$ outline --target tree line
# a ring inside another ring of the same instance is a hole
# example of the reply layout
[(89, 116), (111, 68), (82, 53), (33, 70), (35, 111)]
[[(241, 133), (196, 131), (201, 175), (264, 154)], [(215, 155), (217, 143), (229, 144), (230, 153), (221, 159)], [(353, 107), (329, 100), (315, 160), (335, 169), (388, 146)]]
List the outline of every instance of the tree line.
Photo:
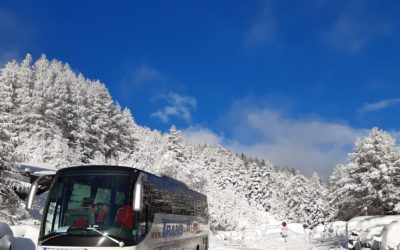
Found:
[(105, 85), (99, 81), (87, 79), (81, 74), (76, 74), (68, 65), (55, 60), (49, 61), (44, 55), (34, 62), (29, 54), (22, 62), (10, 61), (0, 71), (0, 208), (6, 208), (9, 214), (21, 213), (21, 198), (28, 187), (21, 183), (15, 162), (38, 162), (49, 163), (59, 167), (86, 163), (127, 165), (143, 169), (153, 173), (164, 173), (183, 181), (194, 189), (207, 194), (209, 199), (211, 225), (213, 229), (234, 230), (244, 226), (243, 221), (258, 223), (266, 216), (266, 211), (278, 218), (301, 222), (312, 227), (322, 222), (338, 219), (348, 219), (366, 212), (370, 214), (395, 214), (399, 212), (400, 154), (394, 139), (386, 132), (375, 128), (365, 137), (357, 140), (347, 162), (336, 167), (328, 183), (323, 182), (317, 174), (307, 177), (297, 170), (287, 167), (278, 167), (266, 160), (253, 159), (243, 154), (238, 155), (220, 146), (201, 145), (187, 141), (173, 125), (167, 134), (137, 125), (128, 109), (122, 109), (118, 103), (113, 101)]

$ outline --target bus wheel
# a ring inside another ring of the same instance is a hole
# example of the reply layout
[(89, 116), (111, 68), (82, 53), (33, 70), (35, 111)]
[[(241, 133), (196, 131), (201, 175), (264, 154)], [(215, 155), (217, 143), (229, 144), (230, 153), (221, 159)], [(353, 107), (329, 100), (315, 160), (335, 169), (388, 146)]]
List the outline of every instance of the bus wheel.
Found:
[(200, 248), (198, 244), (196, 247), (196, 250), (199, 250)]

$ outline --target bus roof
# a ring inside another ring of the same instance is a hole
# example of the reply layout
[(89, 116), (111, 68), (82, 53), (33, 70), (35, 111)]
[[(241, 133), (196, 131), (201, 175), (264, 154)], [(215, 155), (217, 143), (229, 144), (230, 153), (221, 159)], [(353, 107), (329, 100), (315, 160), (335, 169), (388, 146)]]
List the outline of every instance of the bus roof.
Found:
[(95, 171), (104, 172), (118, 172), (131, 173), (135, 173), (140, 170), (135, 168), (126, 166), (106, 165), (78, 165), (76, 166), (72, 166), (63, 168), (58, 170), (56, 174), (61, 174), (79, 172), (91, 172)]
[(56, 175), (62, 175), (72, 173), (79, 173), (102, 172), (117, 172), (127, 174), (135, 174), (141, 172), (154, 176), (165, 182), (169, 182), (169, 183), (189, 190), (205, 197), (205, 195), (189, 188), (186, 184), (169, 176), (162, 174), (161, 176), (144, 171), (133, 167), (113, 165), (79, 165), (75, 166), (67, 167), (57, 170)]

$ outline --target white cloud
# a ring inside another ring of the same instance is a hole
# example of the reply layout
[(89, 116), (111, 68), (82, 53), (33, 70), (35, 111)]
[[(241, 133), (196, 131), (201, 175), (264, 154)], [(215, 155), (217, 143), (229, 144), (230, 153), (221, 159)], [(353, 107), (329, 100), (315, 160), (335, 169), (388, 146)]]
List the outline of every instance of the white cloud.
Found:
[(138, 86), (141, 86), (147, 83), (154, 81), (162, 82), (166, 81), (166, 76), (165, 76), (160, 72), (156, 69), (148, 66), (147, 65), (143, 65), (133, 71), (132, 76), (133, 83)]
[(314, 171), (325, 177), (329, 176), (333, 168), (339, 163), (345, 163), (347, 160), (347, 155), (352, 152), (355, 139), (365, 136), (369, 130), (361, 129), (357, 129), (341, 123), (324, 121), (317, 118), (306, 119), (294, 118), (289, 117), (285, 112), (270, 108), (266, 106), (259, 107), (249, 106), (248, 101), (238, 102), (238, 103), (232, 107), (231, 113), (223, 118), (225, 125), (232, 127), (232, 134), (229, 138), (225, 135), (219, 135), (207, 128), (200, 126), (190, 126), (182, 131), (183, 134), (188, 140), (213, 146), (221, 145), (235, 152), (262, 159), (269, 160), (275, 164), (288, 166), (300, 169), (304, 174), (311, 175)]
[(123, 99), (127, 100), (131, 99), (134, 95), (140, 93), (142, 96), (145, 92), (147, 93), (148, 91), (158, 93), (162, 92), (170, 82), (168, 77), (157, 69), (145, 64), (143, 64), (138, 67), (133, 68), (128, 65), (123, 76), (118, 86), (119, 93)]
[(168, 83), (168, 78), (158, 70), (154, 68), (144, 64), (139, 67), (133, 69), (129, 68), (125, 74), (124, 78), (121, 83), (121, 89), (126, 93), (144, 87), (154, 87), (158, 88), (162, 85)]
[(329, 176), (332, 170), (337, 164), (346, 162), (348, 153), (352, 152), (354, 142), (357, 137), (363, 137), (367, 132), (366, 130), (353, 128), (345, 124), (335, 122), (325, 121), (319, 118), (294, 118), (288, 115), (287, 111), (274, 109), (266, 105), (262, 105), (257, 107), (245, 100), (237, 103), (232, 108), (231, 113), (222, 119), (226, 126), (233, 126), (233, 130), (229, 138), (225, 138), (225, 146), (238, 153), (242, 152), (250, 156), (262, 159), (271, 160), (273, 163), (301, 169), (304, 174), (311, 175), (314, 171), (326, 177)]
[(152, 99), (153, 102), (157, 100), (164, 100), (167, 104), (165, 107), (151, 114), (150, 117), (159, 118), (162, 122), (168, 123), (171, 117), (174, 116), (181, 119), (185, 120), (187, 122), (191, 122), (191, 112), (197, 105), (197, 101), (193, 97), (187, 96), (183, 96), (177, 93), (170, 92), (166, 95), (161, 95), (156, 97)]
[(223, 144), (223, 139), (224, 139), (222, 135), (218, 135), (211, 130), (198, 125), (196, 126), (190, 126), (182, 131), (183, 136), (188, 140), (194, 142), (196, 142), (202, 144), (206, 144), (212, 146), (224, 145)]
[(270, 5), (265, 5), (260, 16), (256, 17), (249, 30), (247, 30), (244, 36), (246, 45), (251, 47), (257, 45), (262, 44), (271, 40), (275, 35), (277, 31), (277, 25), (276, 20)]
[(388, 99), (373, 103), (366, 103), (363, 107), (358, 110), (359, 114), (364, 114), (369, 112), (381, 110), (388, 107), (398, 104), (400, 102), (400, 98), (395, 98), (391, 99)]
[[(181, 131), (188, 140), (213, 146), (221, 145), (235, 152), (262, 159), (269, 160), (275, 164), (297, 168), (307, 175), (316, 172), (327, 179), (336, 165), (340, 163), (346, 163), (348, 154), (352, 152), (356, 138), (362, 138), (368, 134), (369, 129), (355, 128), (341, 122), (329, 121), (313, 116), (305, 118), (292, 117), (286, 109), (274, 108), (253, 96), (241, 100), (235, 103), (227, 114), (221, 118), (222, 126), (231, 129), (230, 133), (220, 135), (203, 126), (191, 126)], [(390, 131), (391, 135), (396, 139), (400, 138), (400, 131)], [(290, 105), (281, 104), (280, 107)]]

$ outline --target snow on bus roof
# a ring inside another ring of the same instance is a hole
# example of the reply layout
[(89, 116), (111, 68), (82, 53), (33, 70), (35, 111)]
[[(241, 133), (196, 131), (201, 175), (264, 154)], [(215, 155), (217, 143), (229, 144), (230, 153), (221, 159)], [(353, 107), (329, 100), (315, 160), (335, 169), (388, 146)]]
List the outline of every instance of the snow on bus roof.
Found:
[(40, 177), (41, 176), (49, 175), (53, 175), (57, 172), (56, 171), (48, 170), (46, 171), (37, 171), (32, 173), (32, 175)]
[(28, 162), (20, 162), (22, 163), (18, 163), (18, 168), (19, 166), (20, 171), (24, 171), (25, 169), (29, 169), (31, 173), (32, 172), (45, 171), (51, 170), (49, 171), (56, 171), (58, 170), (54, 165), (46, 163)]

